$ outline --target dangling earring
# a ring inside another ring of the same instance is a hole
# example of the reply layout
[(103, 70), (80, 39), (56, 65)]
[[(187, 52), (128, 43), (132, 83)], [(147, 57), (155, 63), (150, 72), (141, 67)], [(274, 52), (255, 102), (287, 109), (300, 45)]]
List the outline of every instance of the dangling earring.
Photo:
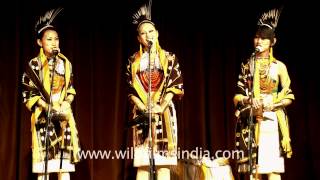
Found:
[(140, 42), (140, 47), (139, 51), (140, 53), (140, 58), (142, 55), (142, 46)]
[(273, 58), (273, 48), (271, 45), (269, 53), (269, 64), (271, 64), (274, 59)]

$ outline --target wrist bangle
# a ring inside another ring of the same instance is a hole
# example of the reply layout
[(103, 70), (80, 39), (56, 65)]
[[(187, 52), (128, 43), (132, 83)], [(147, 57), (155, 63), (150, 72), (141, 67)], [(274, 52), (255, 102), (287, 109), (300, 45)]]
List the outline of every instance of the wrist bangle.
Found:
[(72, 101), (71, 100), (67, 98), (65, 101), (66, 102), (70, 104), (71, 106)]
[(280, 101), (280, 107), (284, 107), (285, 105), (286, 104), (282, 101)]
[(274, 109), (278, 109), (284, 107), (284, 103), (281, 101), (273, 105), (274, 107)]
[(66, 100), (67, 101), (63, 101), (66, 102), (68, 105), (69, 106), (71, 107), (71, 103), (70, 102)]
[(43, 108), (47, 107), (46, 106), (46, 102), (41, 99), (39, 99), (37, 103), (37, 104)]
[(65, 101), (69, 103), (71, 106), (71, 104), (73, 100), (73, 95), (68, 95), (65, 99)]

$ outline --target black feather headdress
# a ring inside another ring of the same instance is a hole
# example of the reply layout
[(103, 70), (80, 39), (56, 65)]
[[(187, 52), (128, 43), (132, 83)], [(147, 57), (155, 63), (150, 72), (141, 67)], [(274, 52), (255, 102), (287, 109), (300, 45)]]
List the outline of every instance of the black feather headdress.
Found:
[(257, 25), (260, 26), (266, 26), (274, 31), (278, 24), (278, 22), (281, 12), (283, 8), (282, 7), (280, 8), (275, 8), (263, 13), (259, 19)]
[(40, 17), (35, 26), (35, 30), (38, 35), (45, 29), (49, 27), (53, 27), (52, 23), (56, 16), (60, 13), (63, 8), (58, 8), (56, 9), (52, 9), (48, 11), (42, 16)]
[(137, 25), (137, 27), (138, 29), (140, 25), (146, 22), (150, 23), (154, 25), (154, 24), (151, 19), (151, 12), (152, 0), (149, 0), (148, 4), (145, 4), (139, 8), (139, 10), (132, 15), (133, 20), (132, 23)]

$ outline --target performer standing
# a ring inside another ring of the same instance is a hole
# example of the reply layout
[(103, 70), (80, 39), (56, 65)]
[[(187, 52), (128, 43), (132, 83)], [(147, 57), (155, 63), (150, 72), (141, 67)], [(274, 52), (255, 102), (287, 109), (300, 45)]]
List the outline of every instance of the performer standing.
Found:
[[(247, 61), (241, 65), (241, 70), (237, 86), (237, 91), (234, 97), (234, 104), (238, 109), (236, 113), (238, 119), (236, 137), (236, 145), (238, 149), (247, 152), (248, 148), (252, 144), (252, 152), (246, 153), (246, 157), (238, 160), (238, 172), (243, 173), (253, 170), (252, 173), (261, 174), (267, 174), (269, 179), (281, 179), (280, 173), (284, 173), (284, 160), (283, 156), (290, 158), (292, 154), (290, 140), (288, 118), (286, 114), (285, 108), (292, 103), (294, 96), (290, 87), (291, 81), (285, 64), (277, 59), (273, 56), (273, 47), (276, 43), (275, 30), (277, 26), (281, 10), (279, 9), (272, 9), (262, 14), (258, 22), (258, 26), (253, 40), (255, 51)], [(250, 129), (250, 117), (253, 117), (253, 129)], [(248, 135), (252, 133), (252, 140)], [(252, 159), (252, 168), (249, 163)]]
[[(177, 125), (176, 112), (173, 100), (174, 97), (182, 98), (184, 93), (183, 86), (183, 81), (177, 57), (173, 54), (161, 48), (158, 40), (159, 34), (154, 24), (151, 20), (151, 0), (148, 5), (142, 6), (133, 16), (134, 19), (133, 23), (137, 25), (137, 30), (138, 34), (137, 38), (140, 44), (140, 50), (132, 55), (128, 61), (127, 70), (127, 80), (129, 89), (128, 98), (132, 102), (131, 113), (129, 123), (133, 124), (134, 167), (138, 167), (137, 175), (136, 179), (148, 179), (150, 175), (149, 173), (150, 165), (150, 153), (152, 153), (156, 167), (156, 172), (158, 179), (170, 180), (170, 165), (177, 165)], [(152, 124), (151, 129), (149, 126), (149, 116), (152, 116)], [(153, 148), (153, 152), (149, 151)]]
[(37, 44), (39, 45), (40, 49), (38, 56), (30, 60), (22, 77), (23, 93), (24, 102), (27, 108), (32, 112), (31, 121), (32, 145), (32, 169), (33, 173), (38, 173), (38, 180), (49, 179), (48, 173), (59, 173), (58, 176), (60, 180), (70, 180), (69, 172), (75, 172), (75, 163), (79, 162), (78, 152), (80, 151), (77, 129), (71, 107), (76, 92), (73, 86), (73, 79), (72, 66), (69, 60), (60, 52), (58, 32), (52, 24), (54, 19), (62, 9), (58, 8), (46, 12), (44, 16), (40, 17), (36, 25)]

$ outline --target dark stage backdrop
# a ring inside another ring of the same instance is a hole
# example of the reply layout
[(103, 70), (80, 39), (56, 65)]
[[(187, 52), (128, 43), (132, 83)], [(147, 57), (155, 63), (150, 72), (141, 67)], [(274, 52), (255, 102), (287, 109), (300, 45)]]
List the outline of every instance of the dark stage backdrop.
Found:
[[(30, 180), (36, 178), (31, 172), (31, 149), (30, 114), (22, 103), (20, 81), (25, 64), (38, 53), (34, 33), (34, 25), (38, 16), (50, 8), (61, 5), (65, 8), (55, 21), (60, 33), (60, 41), (62, 52), (69, 58), (73, 65), (75, 86), (77, 93), (73, 106), (81, 143), (82, 150), (130, 150), (131, 132), (126, 126), (128, 114), (128, 106), (124, 74), (127, 57), (139, 49), (135, 29), (131, 24), (131, 15), (140, 5), (139, 1), (130, 0), (113, 2), (109, 1), (100, 2), (92, 0), (81, 2), (75, 1), (31, 0), (27, 1), (15, 0), (1, 7), (0, 16), (1, 29), (0, 52), (0, 180)], [(232, 150), (234, 146), (234, 130), (235, 122), (232, 98), (235, 92), (236, 81), (241, 61), (252, 53), (252, 39), (256, 22), (260, 12), (274, 5), (279, 5), (281, 1), (203, 1), (153, 0), (153, 17), (160, 34), (160, 43), (164, 49), (174, 52), (179, 59), (184, 79), (185, 95), (182, 101), (177, 102), (179, 146), (181, 150), (194, 150), (198, 148), (209, 150), (212, 154), (218, 150)], [(292, 159), (286, 160), (286, 172), (282, 179), (320, 179), (319, 138), (319, 83), (317, 45), (313, 46), (309, 43), (318, 43), (319, 31), (315, 29), (318, 21), (314, 5), (307, 1), (293, 2), (284, 2), (284, 8), (278, 26), (278, 42), (275, 48), (275, 56), (286, 64), (292, 80), (292, 87), (297, 100), (288, 108), (293, 149), (294, 153)], [(76, 166), (76, 172), (72, 174), (72, 179), (86, 180), (125, 179), (134, 179), (135, 173), (131, 158), (119, 159), (103, 159), (85, 159)]]

